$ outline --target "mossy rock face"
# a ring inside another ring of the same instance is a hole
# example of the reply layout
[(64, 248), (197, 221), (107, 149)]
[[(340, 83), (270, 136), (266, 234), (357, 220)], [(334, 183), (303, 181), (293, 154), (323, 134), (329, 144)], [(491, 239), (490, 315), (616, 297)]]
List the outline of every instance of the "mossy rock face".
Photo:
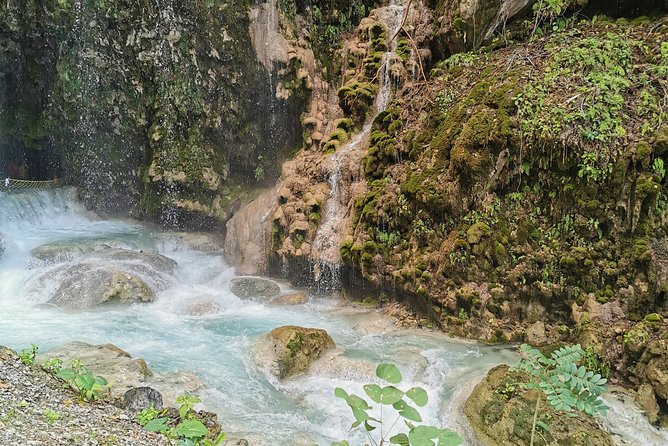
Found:
[(635, 373), (642, 381), (651, 385), (658, 397), (664, 401), (664, 404), (668, 399), (668, 340), (657, 340), (650, 343), (644, 351), (635, 369)]
[(312, 363), (323, 356), (326, 352), (335, 348), (334, 342), (325, 330), (319, 329), (294, 326), (285, 326), (272, 330), (267, 336), (267, 340), (271, 345), (272, 356), (271, 360), (275, 362), (276, 368), (275, 373), (279, 379), (285, 379), (307, 371)]
[(208, 228), (224, 223), (231, 205), (239, 195), (238, 186), (252, 183), (269, 184), (279, 176), (279, 165), (302, 137), (298, 119), (306, 100), (305, 87), (294, 80), (298, 66), (275, 67), (274, 78), (292, 87), (290, 99), (279, 98), (267, 82), (270, 74), (257, 60), (249, 33), (249, 3), (234, 0), (179, 2), (169, 0), (159, 8), (142, 3), (83, 2), (76, 9), (71, 2), (56, 0), (20, 2), (8, 1), (0, 18), (0, 76), (6, 79), (0, 88), (0, 147), (8, 145), (28, 154), (30, 159), (52, 160), (51, 174), (60, 173), (68, 182), (77, 185), (84, 204), (97, 211), (153, 219), (169, 226), (199, 226)]
[(542, 431), (536, 436), (534, 444), (544, 446), (550, 445), (571, 446), (581, 445), (600, 446), (610, 446), (614, 444), (609, 433), (600, 429), (595, 419), (582, 414), (572, 417), (557, 413), (549, 406), (543, 394), (535, 390), (529, 391), (521, 389), (517, 384), (526, 376), (521, 376), (516, 372), (511, 372), (508, 366), (502, 365), (491, 370), (481, 383), (477, 385), (465, 404), (464, 411), (478, 440), (485, 446), (528, 446), (530, 443), (536, 399), (540, 400), (538, 420), (551, 426), (548, 432)]

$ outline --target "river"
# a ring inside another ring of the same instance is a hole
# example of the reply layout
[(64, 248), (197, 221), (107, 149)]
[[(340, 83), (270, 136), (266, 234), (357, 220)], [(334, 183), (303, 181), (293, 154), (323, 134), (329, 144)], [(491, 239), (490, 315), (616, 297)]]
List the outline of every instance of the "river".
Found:
[[(143, 357), (152, 369), (159, 372), (190, 371), (207, 383), (201, 394), (202, 408), (216, 412), (224, 428), (237, 436), (251, 438), (255, 444), (280, 445), (328, 444), (333, 440), (352, 439), (351, 444), (362, 444), (363, 437), (348, 429), (353, 420), (345, 403), (333, 395), (335, 386), (362, 394), (362, 384), (373, 378), (354, 365), (328, 369), (316, 365), (308, 374), (282, 382), (267, 376), (253, 361), (252, 347), (257, 337), (281, 325), (299, 325), (326, 329), (335, 341), (342, 356), (371, 363), (390, 362), (397, 364), (404, 373), (404, 386), (420, 385), (428, 391), (431, 401), (421, 412), (426, 423), (442, 426), (460, 425), (455, 404), (488, 369), (500, 363), (515, 363), (517, 359), (514, 347), (490, 346), (450, 339), (444, 334), (427, 330), (382, 330), (391, 324), (375, 311), (351, 308), (335, 296), (312, 298), (308, 303), (294, 306), (275, 306), (259, 300), (241, 300), (230, 291), (230, 280), (235, 277), (235, 270), (227, 265), (220, 251), (203, 252), (189, 248), (180, 235), (133, 221), (100, 218), (86, 211), (76, 199), (74, 189), (64, 188), (50, 191), (35, 191), (12, 194), (0, 193), (0, 238), (4, 239), (5, 251), (0, 260), (0, 343), (19, 350), (34, 342), (44, 352), (75, 340), (97, 344), (112, 343), (137, 357)], [(35, 248), (52, 243), (73, 247), (107, 246), (145, 253), (159, 253), (174, 260), (178, 264), (153, 302), (126, 306), (105, 306), (85, 311), (64, 310), (46, 304), (63, 278), (54, 272), (65, 264), (75, 264), (93, 253), (69, 255), (54, 262), (39, 261), (31, 253)], [(187, 308), (201, 302), (212, 304), (219, 311), (199, 316), (188, 315)], [(289, 285), (281, 284), (284, 293), (291, 291)], [(623, 417), (616, 416), (615, 423), (623, 423)], [(638, 425), (637, 419), (628, 423)]]

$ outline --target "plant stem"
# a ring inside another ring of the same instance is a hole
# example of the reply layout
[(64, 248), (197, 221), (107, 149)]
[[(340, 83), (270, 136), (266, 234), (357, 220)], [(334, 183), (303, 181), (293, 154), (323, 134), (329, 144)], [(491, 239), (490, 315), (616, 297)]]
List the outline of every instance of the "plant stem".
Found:
[(537, 419), (539, 406), (540, 398), (541, 397), (537, 396), (533, 420), (531, 436), (530, 442), (530, 446), (534, 446), (534, 440), (535, 436)]

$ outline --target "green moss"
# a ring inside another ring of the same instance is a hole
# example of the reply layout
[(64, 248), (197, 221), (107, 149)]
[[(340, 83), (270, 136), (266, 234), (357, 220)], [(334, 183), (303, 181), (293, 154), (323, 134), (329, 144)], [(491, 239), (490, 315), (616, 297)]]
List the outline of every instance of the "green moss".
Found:
[(480, 242), (482, 238), (490, 235), (491, 229), (489, 225), (483, 222), (477, 222), (470, 226), (466, 233), (468, 243), (472, 244), (476, 244)]

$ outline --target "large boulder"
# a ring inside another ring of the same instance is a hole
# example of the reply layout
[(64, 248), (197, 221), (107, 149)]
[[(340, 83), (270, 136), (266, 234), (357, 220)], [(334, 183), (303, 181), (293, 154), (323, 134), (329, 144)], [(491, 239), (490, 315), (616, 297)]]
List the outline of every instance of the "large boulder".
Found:
[(244, 299), (260, 298), (271, 299), (277, 297), (280, 293), (280, 286), (271, 280), (259, 277), (238, 277), (231, 280), (231, 291), (238, 297)]
[[(156, 292), (167, 288), (177, 262), (160, 254), (126, 249), (107, 247), (102, 249), (80, 254), (84, 256), (74, 264), (70, 263), (57, 266), (33, 279), (27, 286), (28, 292), (40, 297), (44, 295), (43, 289), (52, 290), (48, 303), (67, 309), (76, 310), (87, 309), (105, 303), (121, 303), (148, 302), (154, 299)], [(71, 249), (59, 244), (45, 245), (33, 253), (52, 263), (78, 255), (77, 246), (72, 245)]]
[(61, 308), (77, 310), (91, 308), (101, 304), (115, 302), (120, 303), (149, 302), (154, 299), (155, 293), (143, 279), (134, 274), (103, 265), (83, 264), (69, 266), (60, 271), (63, 275), (64, 279), (48, 302)]
[[(178, 396), (186, 392), (194, 392), (204, 387), (203, 382), (192, 374), (181, 372), (166, 374), (153, 373), (143, 358), (134, 358), (128, 353), (112, 344), (92, 345), (84, 342), (74, 341), (37, 358), (38, 363), (46, 359), (57, 358), (63, 362), (63, 366), (67, 367), (75, 358), (80, 359), (85, 366), (96, 375), (105, 377), (111, 385), (111, 393), (112, 399), (122, 404), (128, 391), (140, 387), (150, 387), (161, 394), (163, 399), (167, 405), (174, 404)], [(154, 399), (158, 397), (152, 394)]]
[(278, 379), (285, 379), (307, 371), (312, 363), (320, 358), (327, 352), (335, 348), (335, 343), (325, 330), (321, 329), (292, 326), (284, 326), (275, 329), (260, 338), (255, 346), (254, 353), (256, 363)]
[(516, 372), (512, 372), (507, 365), (501, 365), (491, 370), (481, 383), (477, 385), (465, 403), (464, 412), (477, 438), (483, 446), (528, 446), (530, 443), (536, 399), (540, 398), (538, 420), (551, 425), (549, 432), (541, 431), (541, 435), (537, 436), (537, 445), (567, 445), (610, 446), (614, 444), (609, 433), (601, 429), (593, 418), (580, 414), (571, 418), (558, 413), (551, 408), (540, 391), (532, 390), (523, 390), (516, 384), (524, 379)]

